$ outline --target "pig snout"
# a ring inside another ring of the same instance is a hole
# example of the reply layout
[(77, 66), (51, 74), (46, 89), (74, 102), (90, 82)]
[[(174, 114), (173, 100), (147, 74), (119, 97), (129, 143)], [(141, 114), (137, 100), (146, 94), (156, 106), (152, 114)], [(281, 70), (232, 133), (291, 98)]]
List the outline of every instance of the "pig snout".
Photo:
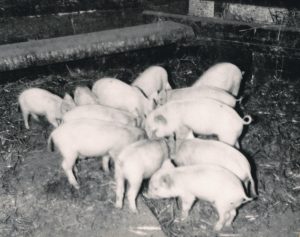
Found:
[(145, 198), (150, 199), (158, 199), (161, 197), (158, 195), (153, 191), (151, 191), (148, 187), (148, 189), (142, 192), (142, 194)]
[(148, 192), (144, 192), (146, 191), (142, 192), (142, 194), (145, 198), (150, 199), (154, 199), (153, 194), (152, 194), (147, 191)]

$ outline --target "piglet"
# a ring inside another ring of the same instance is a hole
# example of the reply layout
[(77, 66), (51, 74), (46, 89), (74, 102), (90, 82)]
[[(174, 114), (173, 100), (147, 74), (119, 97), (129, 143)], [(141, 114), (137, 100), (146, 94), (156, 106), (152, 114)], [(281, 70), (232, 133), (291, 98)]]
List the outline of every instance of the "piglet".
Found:
[(82, 157), (103, 156), (103, 166), (104, 170), (108, 171), (108, 167), (109, 157), (115, 159), (123, 148), (132, 143), (145, 137), (145, 132), (139, 128), (93, 119), (79, 119), (64, 123), (52, 132), (48, 140), (48, 145), (51, 150), (56, 146), (60, 152), (63, 158), (62, 166), (68, 178), (69, 183), (77, 189), (79, 189), (79, 185), (77, 182), (72, 170), (78, 156)]
[(136, 198), (141, 186), (143, 180), (151, 177), (154, 172), (158, 170), (161, 166), (164, 160), (168, 158), (169, 152), (167, 142), (163, 139), (158, 140), (143, 140), (135, 142), (123, 149), (117, 158), (115, 162), (116, 195), (116, 207), (122, 209), (123, 203), (125, 180), (127, 180), (129, 185), (128, 197), (130, 208), (133, 212), (137, 212), (136, 202)]
[(219, 140), (233, 146), (239, 147), (238, 139), (243, 130), (243, 126), (251, 123), (252, 120), (250, 116), (246, 116), (242, 119), (234, 109), (218, 101), (206, 98), (196, 100), (192, 100), (172, 101), (158, 108), (149, 114), (145, 122), (145, 128), (149, 137), (160, 137), (169, 136), (183, 128), (188, 128), (197, 134), (210, 135), (214, 134), (218, 136)]
[(225, 226), (230, 226), (236, 215), (236, 209), (242, 204), (252, 200), (252, 198), (247, 197), (244, 190), (243, 185), (237, 176), (221, 166), (206, 164), (192, 166), (178, 167), (176, 169), (168, 159), (163, 165), (151, 178), (149, 182), (148, 192), (144, 194), (148, 198), (155, 198), (153, 199), (164, 198), (179, 197), (182, 202), (182, 220), (186, 219), (191, 208), (196, 199), (196, 198), (210, 202), (214, 206), (218, 213), (219, 218), (214, 227), (214, 231), (220, 231)]
[(227, 169), (233, 173), (243, 181), (246, 187), (250, 187), (250, 196), (254, 197), (258, 196), (257, 195), (255, 187), (255, 183), (252, 177), (251, 172), (251, 167), (247, 159), (241, 152), (234, 148), (224, 143), (217, 141), (213, 140), (193, 139), (186, 139), (188, 140), (177, 141), (177, 152), (174, 160), (176, 165), (183, 166), (199, 164), (206, 164), (206, 163), (218, 165), (223, 167)]
[(119, 109), (127, 111), (133, 114), (137, 117), (142, 117), (142, 118), (153, 110), (155, 106), (154, 97), (157, 97), (157, 93), (147, 98), (144, 95), (138, 88), (129, 85), (117, 79), (113, 78), (102, 78), (94, 83), (92, 90), (93, 92), (97, 96), (99, 104), (113, 107)]
[(70, 111), (63, 115), (62, 121), (65, 122), (71, 121), (77, 119), (97, 119), (110, 122), (116, 122), (127, 125), (135, 126), (139, 126), (140, 122), (130, 113), (126, 111), (120, 110), (114, 108), (101, 105), (97, 104), (99, 105), (88, 105), (78, 106)]
[(239, 91), (241, 80), (243, 75), (240, 69), (235, 65), (231, 63), (229, 63), (223, 62), (225, 63), (220, 63), (216, 64), (203, 73), (199, 79), (192, 85), (193, 87), (206, 86), (211, 86), (219, 88), (225, 90), (235, 96), (237, 96)]
[(145, 93), (147, 97), (150, 97), (153, 93), (162, 91), (163, 90), (168, 90), (172, 89), (169, 83), (167, 71), (162, 67), (158, 66), (152, 66), (148, 68), (143, 72), (133, 81), (132, 86), (135, 86), (139, 88)]
[(35, 120), (38, 120), (38, 116), (45, 116), (50, 123), (55, 127), (57, 127), (61, 118), (61, 104), (63, 100), (58, 95), (53, 94), (46, 90), (38, 88), (30, 88), (25, 90), (19, 95), (18, 100), (23, 116), (26, 129), (29, 129), (28, 118), (30, 114)]
[(87, 87), (77, 86), (74, 92), (74, 100), (77, 105), (87, 105), (98, 104), (97, 100), (97, 96)]
[(237, 99), (229, 93), (224, 90), (220, 89), (216, 87), (204, 86), (200, 86), (202, 87), (190, 87), (178, 89), (170, 90), (164, 90), (159, 93), (158, 99), (157, 103), (161, 105), (166, 103), (167, 102), (171, 101), (186, 100), (197, 100), (203, 98), (209, 98), (214, 99), (227, 105), (231, 107), (235, 107)]

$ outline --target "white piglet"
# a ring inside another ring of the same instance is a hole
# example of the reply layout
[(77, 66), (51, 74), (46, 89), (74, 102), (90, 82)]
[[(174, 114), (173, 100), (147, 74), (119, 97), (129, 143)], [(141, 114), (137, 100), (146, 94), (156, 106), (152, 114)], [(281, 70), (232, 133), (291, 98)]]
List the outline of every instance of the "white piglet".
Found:
[(168, 158), (169, 152), (167, 142), (163, 139), (158, 140), (144, 140), (138, 141), (130, 145), (123, 149), (116, 160), (115, 165), (116, 193), (116, 208), (122, 208), (123, 204), (123, 200), (125, 188), (125, 180), (127, 180), (129, 185), (128, 197), (130, 208), (133, 212), (137, 212), (136, 203), (136, 198), (140, 189), (143, 180), (151, 177), (155, 171), (157, 171), (161, 166), (164, 160)]
[(255, 187), (255, 183), (252, 177), (251, 171), (251, 167), (247, 159), (241, 152), (234, 148), (224, 143), (217, 141), (213, 140), (193, 139), (189, 139), (178, 142), (177, 152), (174, 160), (176, 164), (180, 166), (193, 165), (207, 163), (218, 165), (223, 167), (231, 171), (237, 176), (244, 182), (247, 189), (250, 188), (250, 193), (249, 193), (251, 197), (256, 197), (257, 195)]
[(227, 105), (231, 107), (235, 107), (237, 99), (229, 93), (224, 90), (218, 88), (216, 87), (202, 86), (200, 87), (190, 87), (165, 91), (165, 90), (161, 91), (159, 94), (158, 104), (162, 105), (163, 104), (170, 101), (187, 100), (196, 100), (204, 98), (209, 98), (214, 99)]
[(63, 158), (62, 166), (68, 178), (69, 183), (77, 189), (79, 189), (79, 186), (73, 173), (73, 167), (78, 156), (79, 157), (103, 156), (103, 166), (104, 170), (109, 171), (108, 163), (110, 156), (114, 160), (123, 148), (132, 143), (145, 137), (145, 132), (139, 128), (108, 122), (92, 119), (83, 119), (81, 120), (74, 120), (63, 124), (54, 130), (51, 134), (48, 141), (48, 145), (53, 151), (53, 144), (58, 148)]
[(83, 105), (98, 104), (97, 100), (97, 96), (87, 87), (77, 86), (74, 92), (74, 100), (77, 105)]
[(170, 85), (168, 80), (168, 76), (167, 72), (163, 67), (159, 66), (151, 66), (144, 71), (133, 81), (132, 86), (135, 86), (141, 89), (148, 97), (152, 95), (153, 93), (162, 91), (163, 90), (168, 90), (172, 89)]
[(101, 105), (97, 104), (99, 105), (88, 105), (78, 106), (70, 111), (63, 115), (62, 121), (65, 122), (71, 121), (77, 119), (97, 119), (110, 122), (119, 122), (119, 123), (133, 126), (137, 126), (139, 125), (139, 121), (130, 113), (129, 112)]
[[(113, 78), (102, 78), (94, 83), (92, 90), (95, 95), (97, 96), (99, 104), (113, 107), (119, 109), (127, 111), (133, 114), (137, 117), (143, 117), (149, 113), (154, 109), (155, 103), (152, 97), (146, 98), (141, 91), (137, 88), (129, 85), (117, 79)], [(158, 93), (153, 93), (156, 94), (156, 98)]]
[(219, 140), (233, 146), (239, 147), (238, 139), (243, 130), (243, 126), (251, 123), (252, 120), (249, 114), (242, 119), (234, 109), (220, 102), (210, 99), (205, 98), (197, 100), (192, 100), (172, 101), (158, 108), (151, 113), (150, 113), (145, 122), (145, 128), (149, 137), (160, 137), (169, 136), (178, 131), (184, 128), (191, 130), (196, 134), (209, 135), (217, 135)]
[(231, 226), (232, 222), (236, 215), (236, 209), (242, 204), (252, 200), (252, 198), (247, 197), (242, 184), (238, 177), (231, 172), (221, 166), (205, 164), (192, 166), (179, 167), (175, 168), (168, 159), (163, 165), (161, 169), (156, 172), (151, 178), (149, 182), (148, 192), (144, 194), (147, 198), (164, 198), (179, 197), (182, 202), (182, 214), (181, 219), (183, 220), (187, 218), (190, 210), (196, 198), (210, 202), (214, 206), (218, 213), (219, 218), (214, 227), (214, 231), (220, 231), (225, 226)]
[(240, 69), (235, 65), (231, 63), (229, 63), (223, 62), (225, 63), (220, 63), (216, 64), (203, 73), (199, 79), (191, 86), (193, 87), (206, 86), (210, 86), (219, 88), (225, 90), (235, 96), (237, 96), (239, 91), (240, 85), (242, 79), (242, 75), (243, 75)]
[(35, 120), (38, 120), (38, 116), (45, 116), (50, 123), (55, 127), (57, 127), (61, 118), (61, 105), (63, 100), (58, 95), (53, 94), (46, 90), (38, 88), (30, 88), (25, 90), (19, 95), (18, 100), (23, 116), (25, 127), (29, 130), (29, 126), (28, 119), (30, 114)]

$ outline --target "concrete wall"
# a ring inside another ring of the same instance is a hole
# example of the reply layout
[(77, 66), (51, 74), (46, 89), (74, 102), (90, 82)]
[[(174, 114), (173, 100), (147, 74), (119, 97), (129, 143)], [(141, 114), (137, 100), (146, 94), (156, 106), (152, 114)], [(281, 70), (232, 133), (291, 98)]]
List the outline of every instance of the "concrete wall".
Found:
[(260, 1), (236, 1), (204, 0), (189, 0), (189, 15), (193, 16), (208, 17), (218, 17), (222, 19), (240, 21), (249, 23), (253, 23), (283, 25), (300, 27), (300, 13), (298, 5), (294, 4), (294, 6), (290, 1), (286, 1), (287, 4), (285, 5), (280, 1), (261, 1), (264, 4), (260, 4), (259, 5)]

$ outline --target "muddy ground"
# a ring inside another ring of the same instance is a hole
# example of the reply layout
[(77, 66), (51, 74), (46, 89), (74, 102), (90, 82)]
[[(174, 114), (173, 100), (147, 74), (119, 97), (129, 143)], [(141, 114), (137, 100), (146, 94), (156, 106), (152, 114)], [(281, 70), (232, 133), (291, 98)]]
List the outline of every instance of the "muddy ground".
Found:
[[(129, 82), (150, 64), (142, 63), (128, 67), (118, 66), (93, 69), (76, 68), (66, 69), (64, 73), (26, 77), (16, 81), (0, 85), (0, 112), (1, 116), (0, 131), (0, 207), (0, 236), (84, 236), (102, 236), (101, 231), (108, 225), (126, 224), (120, 216), (112, 221), (110, 213), (119, 211), (112, 206), (115, 199), (113, 177), (102, 172), (99, 159), (93, 158), (79, 161), (77, 165), (79, 171), (78, 176), (81, 186), (79, 191), (71, 188), (60, 166), (60, 154), (47, 151), (46, 144), (47, 137), (53, 128), (43, 119), (38, 123), (32, 121), (30, 130), (25, 129), (17, 104), (17, 95), (26, 88), (31, 87), (45, 88), (61, 96), (66, 92), (71, 93), (77, 85), (91, 85), (95, 80), (104, 76), (113, 76)], [(242, 68), (247, 72), (241, 94), (245, 98), (238, 109), (241, 115), (250, 114), (256, 119), (245, 131), (241, 141), (242, 151), (251, 162), (257, 182), (259, 198), (241, 207), (231, 229), (226, 229), (218, 236), (257, 236), (261, 237), (274, 236), (285, 236), (298, 237), (300, 230), (300, 111), (299, 98), (300, 80), (265, 73), (263, 80), (253, 75), (250, 69)], [(208, 203), (201, 201), (196, 202), (187, 220), (183, 223), (173, 222), (179, 212), (175, 199), (165, 200), (144, 200), (156, 216), (167, 236), (215, 236), (211, 229), (218, 217), (215, 211)], [(167, 67), (173, 84), (177, 87), (183, 87), (191, 84), (213, 61), (208, 61), (197, 56), (181, 55), (177, 57), (158, 62)], [(126, 205), (122, 213), (128, 210)]]

